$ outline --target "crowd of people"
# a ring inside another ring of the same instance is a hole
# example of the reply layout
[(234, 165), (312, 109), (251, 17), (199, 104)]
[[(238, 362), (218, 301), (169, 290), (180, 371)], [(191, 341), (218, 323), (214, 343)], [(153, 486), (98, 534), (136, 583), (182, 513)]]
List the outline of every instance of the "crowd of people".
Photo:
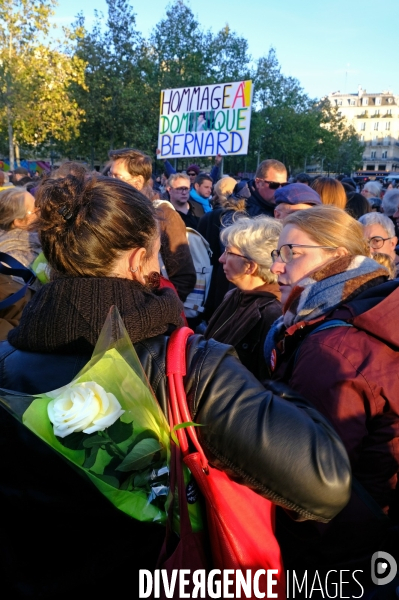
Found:
[[(185, 386), (193, 419), (201, 424), (199, 435), (211, 463), (276, 503), (276, 534), (286, 569), (301, 572), (359, 571), (365, 599), (395, 598), (396, 580), (383, 591), (370, 580), (371, 557), (381, 550), (399, 559), (399, 402), (396, 367), (399, 347), (399, 307), (398, 250), (399, 190), (370, 180), (361, 190), (351, 178), (315, 177), (303, 173), (289, 178), (285, 165), (271, 158), (260, 163), (253, 180), (221, 175), (221, 156), (208, 174), (195, 163), (178, 173), (166, 160), (162, 175), (155, 177), (151, 158), (137, 149), (112, 150), (102, 174), (92, 173), (81, 164), (68, 161), (39, 181), (16, 169), (11, 180), (0, 171), (0, 248), (38, 276), (23, 298), (0, 310), (0, 387), (21, 394), (41, 394), (68, 384), (90, 358), (111, 305), (116, 305), (163, 412), (168, 413), (165, 373), (166, 348), (171, 331), (187, 323), (197, 333), (188, 339)], [(0, 417), (0, 444), (3, 454), (0, 479), (0, 492), (7, 520), (0, 545), (3, 587), (12, 598), (69, 598), (72, 592), (95, 595), (125, 590), (124, 572), (134, 582), (139, 568), (155, 569), (164, 533), (159, 525), (134, 522), (108, 504), (90, 485), (1, 408)], [(197, 232), (209, 251), (209, 277), (200, 301), (188, 312), (184, 304), (198, 288), (198, 268), (188, 232)], [(22, 281), (2, 273), (0, 300), (12, 298)], [(18, 522), (23, 537), (14, 535)], [(37, 549), (41, 538), (49, 547)]]

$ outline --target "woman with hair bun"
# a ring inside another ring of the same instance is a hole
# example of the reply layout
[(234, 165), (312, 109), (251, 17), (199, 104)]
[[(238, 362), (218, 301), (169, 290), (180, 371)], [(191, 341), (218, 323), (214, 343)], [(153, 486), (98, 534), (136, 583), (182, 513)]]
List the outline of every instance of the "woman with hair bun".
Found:
[[(116, 305), (162, 410), (168, 415), (165, 363), (169, 332), (182, 325), (180, 300), (171, 289), (158, 289), (159, 275), (158, 252), (161, 244), (153, 204), (132, 186), (111, 178), (98, 177), (76, 178), (70, 176), (60, 180), (47, 180), (39, 188), (37, 203), (41, 210), (39, 229), (44, 253), (54, 272), (54, 278), (36, 294), (22, 315), (20, 325), (9, 334), (8, 342), (0, 343), (0, 386), (21, 393), (43, 393), (68, 384), (89, 360), (111, 306)], [(130, 519), (115, 508), (52, 451), (0, 409), (0, 493), (4, 518), (0, 548), (2, 560), (2, 592), (9, 598), (69, 599), (78, 591), (80, 597), (122, 597), (128, 586), (137, 595), (139, 569), (154, 570), (165, 533), (157, 523), (143, 523)], [(204, 425), (198, 433), (210, 460), (259, 492), (307, 519), (330, 520), (345, 504), (349, 496), (350, 472), (343, 445), (329, 424), (306, 401), (285, 390), (289, 402), (265, 389), (240, 363), (231, 347), (193, 335), (188, 339), (185, 384), (192, 418)], [(14, 533), (17, 522), (23, 538)], [(293, 440), (289, 431), (299, 431)]]

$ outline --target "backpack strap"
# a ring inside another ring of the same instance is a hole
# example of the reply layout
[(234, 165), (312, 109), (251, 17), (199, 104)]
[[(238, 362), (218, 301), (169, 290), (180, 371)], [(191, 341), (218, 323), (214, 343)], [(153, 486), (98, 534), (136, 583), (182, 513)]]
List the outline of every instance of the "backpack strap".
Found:
[(301, 342), (295, 352), (292, 366), (292, 370), (294, 368), (297, 362), (299, 354), (300, 349), (305, 340), (310, 336), (317, 332), (332, 328), (341, 327), (353, 327), (353, 325), (343, 320), (339, 319), (333, 319), (325, 321), (310, 331), (306, 336)]
[(25, 296), (29, 285), (36, 279), (35, 274), (16, 259), (6, 253), (0, 252), (0, 273), (5, 275), (23, 278), (25, 285), (19, 290), (4, 300), (0, 302), (0, 311), (14, 304)]

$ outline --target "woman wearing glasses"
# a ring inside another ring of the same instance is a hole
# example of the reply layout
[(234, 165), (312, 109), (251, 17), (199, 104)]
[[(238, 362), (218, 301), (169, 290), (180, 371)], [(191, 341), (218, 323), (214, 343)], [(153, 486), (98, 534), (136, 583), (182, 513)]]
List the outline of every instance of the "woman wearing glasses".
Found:
[(287, 568), (328, 569), (361, 569), (368, 574), (372, 554), (381, 549), (392, 554), (399, 549), (399, 544), (390, 539), (392, 527), (387, 516), (393, 521), (398, 518), (394, 508), (394, 491), (398, 484), (399, 437), (398, 353), (399, 347), (399, 281), (387, 281), (388, 272), (369, 257), (369, 247), (363, 236), (363, 227), (342, 210), (332, 206), (324, 206), (294, 213), (286, 219), (277, 247), (272, 253), (273, 263), (271, 270), (278, 277), (284, 314), (273, 326), (265, 343), (265, 355), (273, 371), (273, 378), (286, 383), (312, 401), (316, 408), (330, 420), (343, 440), (351, 462), (355, 480), (350, 504), (327, 526), (291, 522), (280, 515), (278, 531)]
[(223, 301), (210, 319), (205, 335), (206, 339), (213, 338), (220, 342), (234, 346), (242, 363), (260, 380), (268, 378), (270, 374), (263, 359), (262, 350), (266, 336), (272, 324), (281, 314), (280, 295), (276, 281), (278, 277), (270, 272), (271, 261), (271, 250), (277, 243), (282, 227), (280, 222), (270, 217), (260, 216), (254, 219), (245, 217), (237, 219), (235, 223), (221, 231), (221, 241), (225, 249), (219, 259), (226, 278), (237, 287), (228, 292)]
[(383, 214), (375, 212), (365, 214), (359, 218), (359, 222), (364, 226), (364, 236), (369, 246), (371, 256), (377, 253), (382, 253), (388, 255), (392, 260), (396, 261), (397, 257), (395, 251), (395, 249), (398, 243), (398, 239), (395, 234), (395, 228), (391, 219)]
[(29, 267), (36, 258), (41, 253), (41, 247), (37, 233), (31, 230), (31, 225), (37, 218), (37, 211), (35, 207), (35, 200), (33, 196), (23, 188), (13, 188), (15, 187), (0, 192), (0, 252), (5, 252), (20, 261), (24, 266)]

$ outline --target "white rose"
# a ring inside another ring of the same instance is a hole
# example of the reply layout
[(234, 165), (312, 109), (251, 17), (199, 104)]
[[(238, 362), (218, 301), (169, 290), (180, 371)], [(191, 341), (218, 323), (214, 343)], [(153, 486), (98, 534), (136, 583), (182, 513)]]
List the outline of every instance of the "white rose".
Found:
[(54, 434), (59, 437), (63, 438), (74, 432), (82, 432), (88, 434), (103, 430), (111, 425), (125, 412), (122, 408), (116, 397), (111, 393), (107, 393), (101, 386), (94, 382), (84, 382), (67, 387), (48, 404), (48, 416), (54, 427)]

